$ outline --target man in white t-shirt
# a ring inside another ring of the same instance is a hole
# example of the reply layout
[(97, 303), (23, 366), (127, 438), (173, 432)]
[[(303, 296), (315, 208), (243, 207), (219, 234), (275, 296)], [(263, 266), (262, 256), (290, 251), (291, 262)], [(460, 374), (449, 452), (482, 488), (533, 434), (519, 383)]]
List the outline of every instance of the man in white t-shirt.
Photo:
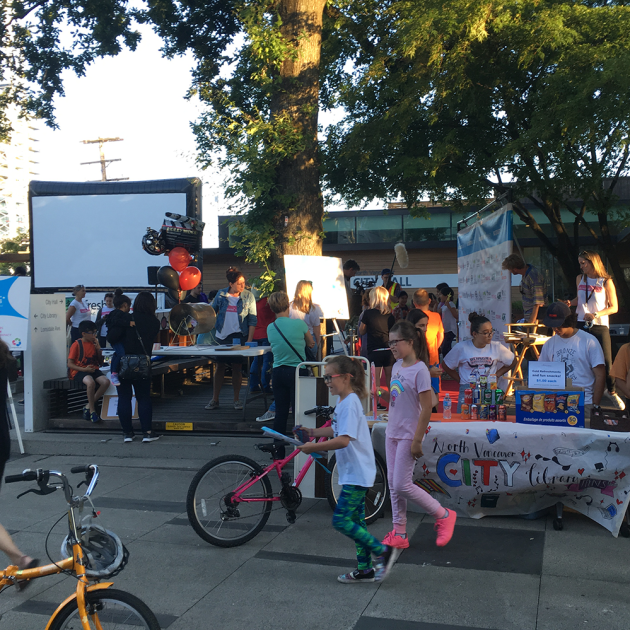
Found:
[(544, 325), (553, 329), (555, 335), (543, 345), (539, 360), (546, 362), (564, 362), (566, 367), (566, 377), (572, 379), (573, 385), (585, 389), (585, 418), (590, 418), (591, 408), (598, 408), (604, 391), (606, 378), (604, 357), (602, 349), (597, 339), (592, 335), (577, 328), (577, 315), (564, 303), (557, 302), (548, 307), (547, 313), (543, 321)]

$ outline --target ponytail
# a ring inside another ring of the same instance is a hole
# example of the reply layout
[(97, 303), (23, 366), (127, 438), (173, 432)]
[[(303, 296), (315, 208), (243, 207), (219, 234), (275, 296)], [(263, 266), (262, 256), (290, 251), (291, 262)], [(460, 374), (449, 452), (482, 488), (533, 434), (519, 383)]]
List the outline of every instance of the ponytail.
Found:
[(331, 365), (333, 364), (337, 366), (340, 374), (349, 374), (352, 378), (351, 386), (354, 393), (361, 399), (366, 398), (368, 394), (365, 382), (365, 371), (362, 361), (358, 359), (349, 357), (345, 356), (335, 356), (330, 360), (326, 362), (326, 365)]
[(429, 366), (429, 356), (428, 347), (424, 333), (420, 330), (416, 329), (414, 324), (406, 320), (402, 320), (395, 323), (391, 328), (390, 333), (398, 332), (403, 339), (412, 343), (415, 355), (417, 360), (424, 362), (427, 367)]

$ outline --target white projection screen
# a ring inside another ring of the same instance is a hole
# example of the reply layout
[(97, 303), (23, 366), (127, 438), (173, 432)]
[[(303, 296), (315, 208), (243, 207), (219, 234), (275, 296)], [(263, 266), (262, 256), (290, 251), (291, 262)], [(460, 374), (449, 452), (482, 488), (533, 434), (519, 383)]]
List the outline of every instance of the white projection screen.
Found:
[[(171, 192), (131, 192), (142, 184), (162, 182), (129, 182), (126, 187), (131, 191), (124, 192), (125, 185), (117, 184), (118, 194), (53, 194), (31, 195), (31, 243), (33, 287), (40, 290), (67, 290), (80, 283), (91, 289), (136, 288), (149, 288), (147, 267), (169, 265), (167, 256), (150, 256), (142, 249), (142, 239), (148, 227), (159, 230), (167, 212), (200, 217), (200, 208), (192, 214), (189, 193), (183, 190)], [(75, 184), (72, 193), (84, 187), (86, 192), (94, 190), (94, 184)], [(180, 182), (183, 180), (165, 180), (165, 182)]]

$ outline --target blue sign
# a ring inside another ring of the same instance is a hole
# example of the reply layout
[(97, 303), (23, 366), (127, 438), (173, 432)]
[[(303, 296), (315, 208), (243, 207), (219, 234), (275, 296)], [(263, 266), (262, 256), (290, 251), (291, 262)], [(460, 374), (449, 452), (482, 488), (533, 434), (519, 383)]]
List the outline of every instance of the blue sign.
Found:
[(567, 427), (585, 427), (584, 402), (584, 391), (551, 391), (529, 390), (515, 390), (516, 418), (517, 423)]

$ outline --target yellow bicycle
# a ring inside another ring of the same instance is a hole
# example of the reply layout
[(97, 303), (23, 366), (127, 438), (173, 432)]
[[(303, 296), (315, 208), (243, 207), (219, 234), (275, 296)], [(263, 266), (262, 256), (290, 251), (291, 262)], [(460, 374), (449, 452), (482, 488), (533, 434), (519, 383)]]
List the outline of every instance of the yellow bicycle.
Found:
[[(91, 524), (91, 519), (96, 516), (90, 497), (98, 481), (99, 472), (96, 464), (71, 468), (72, 473), (86, 473), (85, 483), (88, 487), (83, 497), (73, 496), (73, 490), (65, 476), (61, 472), (41, 469), (24, 471), (20, 474), (5, 477), (5, 483), (36, 481), (40, 489), (30, 489), (20, 495), (31, 492), (41, 495), (50, 494), (59, 488), (63, 489), (68, 506), (69, 533), (61, 547), (65, 555), (73, 554), (57, 563), (51, 559), (51, 564), (22, 570), (13, 565), (0, 572), (0, 592), (7, 587), (38, 578), (63, 573), (73, 576), (77, 580), (76, 591), (60, 604), (48, 622), (45, 630), (137, 630), (143, 628), (150, 630), (160, 630), (160, 626), (155, 616), (146, 604), (134, 595), (111, 588), (114, 582), (98, 582), (103, 578), (117, 574), (126, 564), (128, 553), (116, 535), (100, 527)], [(83, 512), (87, 503), (92, 511), (83, 518)]]

